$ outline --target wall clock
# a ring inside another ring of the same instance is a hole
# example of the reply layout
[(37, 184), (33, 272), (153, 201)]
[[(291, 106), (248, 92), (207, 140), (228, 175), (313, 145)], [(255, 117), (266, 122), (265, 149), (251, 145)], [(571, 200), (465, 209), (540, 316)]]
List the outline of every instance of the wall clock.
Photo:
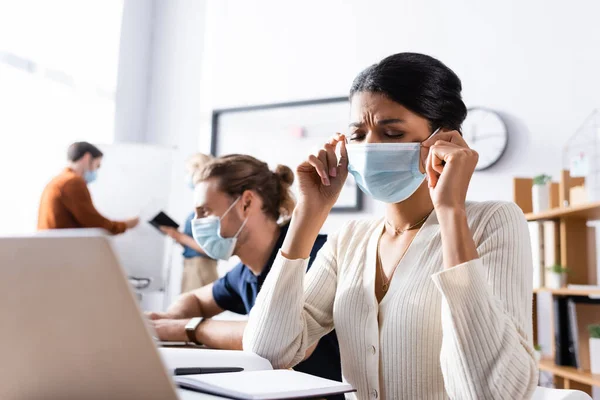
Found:
[(480, 158), (475, 171), (480, 171), (488, 169), (497, 163), (505, 153), (508, 143), (508, 130), (502, 117), (496, 112), (489, 109), (478, 107), (468, 108), (468, 113), (462, 127), (463, 136), (469, 146), (478, 152)]

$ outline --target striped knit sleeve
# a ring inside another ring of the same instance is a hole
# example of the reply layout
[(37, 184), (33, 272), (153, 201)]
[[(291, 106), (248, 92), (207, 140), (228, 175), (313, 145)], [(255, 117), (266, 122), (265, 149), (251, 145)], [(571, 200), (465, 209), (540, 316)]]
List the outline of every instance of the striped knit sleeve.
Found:
[(331, 235), (319, 252), (309, 272), (305, 274), (309, 259), (297, 260), (288, 260), (280, 253), (275, 260), (251, 311), (243, 340), (243, 348), (269, 360), (275, 368), (288, 368), (294, 366), (304, 359), (307, 349), (325, 335), (333, 330), (333, 307), (337, 280), (335, 254), (332, 243), (334, 239)]
[(451, 399), (529, 399), (536, 387), (538, 374), (532, 346), (532, 258), (527, 224), (520, 209), (512, 203), (503, 203), (490, 216), (478, 245), (479, 258), (435, 274), (432, 278), (442, 295), (442, 324), (443, 336), (440, 360), (446, 389)]

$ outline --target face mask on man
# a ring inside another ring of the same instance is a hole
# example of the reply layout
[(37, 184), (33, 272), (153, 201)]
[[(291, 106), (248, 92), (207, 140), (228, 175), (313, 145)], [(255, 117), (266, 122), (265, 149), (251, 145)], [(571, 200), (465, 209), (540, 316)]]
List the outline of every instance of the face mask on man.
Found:
[(227, 260), (232, 256), (239, 235), (248, 220), (246, 218), (234, 236), (230, 238), (225, 238), (221, 236), (221, 221), (242, 197), (238, 197), (220, 218), (216, 216), (210, 216), (202, 218), (197, 218), (192, 221), (192, 232), (195, 240), (208, 256), (214, 259)]
[[(377, 200), (387, 203), (399, 203), (410, 197), (424, 181), (426, 175), (420, 171), (420, 159), (421, 143), (365, 143), (363, 144), (351, 144), (347, 146), (348, 158), (348, 170), (352, 175), (362, 191)], [(440, 129), (439, 127), (430, 137), (436, 134)]]
[(90, 184), (96, 180), (98, 174), (97, 169), (93, 170), (93, 159), (90, 159), (89, 163), (88, 168), (85, 172), (84, 170), (83, 179), (87, 182), (85, 183)]

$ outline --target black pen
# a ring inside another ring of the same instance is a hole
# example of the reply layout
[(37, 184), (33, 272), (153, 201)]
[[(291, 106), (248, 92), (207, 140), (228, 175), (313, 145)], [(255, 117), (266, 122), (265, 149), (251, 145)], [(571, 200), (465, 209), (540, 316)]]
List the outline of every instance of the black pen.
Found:
[(189, 368), (175, 368), (174, 375), (179, 376), (184, 375), (207, 374), (219, 373), (240, 372), (244, 371), (244, 369), (239, 367), (196, 367), (196, 368), (193, 367)]

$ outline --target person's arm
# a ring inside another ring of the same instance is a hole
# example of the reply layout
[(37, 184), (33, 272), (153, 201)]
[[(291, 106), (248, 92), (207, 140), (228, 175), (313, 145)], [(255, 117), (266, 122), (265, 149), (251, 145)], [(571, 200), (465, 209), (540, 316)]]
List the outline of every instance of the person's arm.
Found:
[(178, 242), (183, 245), (188, 247), (201, 254), (206, 255), (204, 251), (192, 237), (182, 233), (180, 237)]
[[(291, 368), (312, 354), (313, 348), (320, 338), (333, 330), (333, 307), (337, 284), (337, 269), (335, 245), (336, 238), (331, 236), (320, 251), (311, 268), (305, 275), (310, 247), (307, 243), (314, 243), (317, 233), (313, 227), (318, 224), (313, 218), (313, 224), (309, 223), (302, 211), (297, 209), (293, 215), (287, 235), (281, 250), (275, 261), (252, 310), (244, 336), (243, 348), (257, 354), (271, 362), (274, 368)], [(291, 259), (285, 256), (289, 255), (299, 258)]]
[[(242, 350), (242, 339), (244, 331), (246, 325), (246, 321), (223, 321), (208, 319), (204, 319), (199, 325), (196, 330), (196, 340), (200, 343), (210, 348), (230, 350)], [(151, 323), (160, 341), (171, 341), (184, 342), (189, 340), (184, 328), (191, 319), (187, 318), (185, 319), (162, 319), (152, 320)]]
[(242, 268), (236, 267), (224, 277), (215, 282), (189, 293), (182, 294), (176, 302), (164, 313), (152, 313), (148, 314), (160, 340), (169, 341), (188, 341), (185, 331), (185, 326), (192, 317), (201, 317), (205, 318), (196, 330), (196, 340), (209, 348), (235, 350), (241, 350), (243, 333), (246, 325), (246, 321), (228, 321), (214, 320), (210, 318), (228, 309), (235, 312), (243, 312), (241, 300), (230, 284), (230, 280), (234, 280)]
[(247, 323), (246, 321), (227, 321), (207, 319), (201, 323), (196, 331), (196, 337), (199, 342), (208, 347), (215, 349), (238, 350), (242, 350), (242, 339)]
[(112, 221), (101, 215), (96, 209), (93, 204), (91, 196), (86, 184), (83, 180), (71, 180), (65, 184), (62, 190), (61, 197), (63, 203), (82, 227), (89, 228), (102, 228), (114, 234), (122, 233), (128, 229), (128, 223), (124, 222)]
[[(441, 230), (445, 269), (431, 277), (442, 295), (442, 322), (443, 338), (440, 359), (446, 389), (451, 398), (470, 399), (497, 398), (528, 398), (536, 388), (538, 374), (532, 346), (532, 262), (528, 228), (522, 212), (516, 205), (507, 203), (494, 210), (482, 231), (470, 233), (465, 214), (458, 211), (443, 211), (438, 214)], [(478, 238), (479, 247), (475, 247), (473, 235)]]
[(197, 243), (194, 238), (182, 232), (175, 228), (166, 226), (161, 226), (160, 229), (161, 231), (169, 236), (174, 240), (180, 244), (188, 247), (199, 253), (206, 255), (204, 251)]
[(213, 289), (214, 283), (212, 283), (187, 293), (181, 294), (178, 298), (168, 309), (165, 313), (159, 313), (153, 312), (146, 314), (151, 320), (168, 319), (188, 319), (196, 317), (210, 318), (225, 311), (217, 303), (213, 295)]

